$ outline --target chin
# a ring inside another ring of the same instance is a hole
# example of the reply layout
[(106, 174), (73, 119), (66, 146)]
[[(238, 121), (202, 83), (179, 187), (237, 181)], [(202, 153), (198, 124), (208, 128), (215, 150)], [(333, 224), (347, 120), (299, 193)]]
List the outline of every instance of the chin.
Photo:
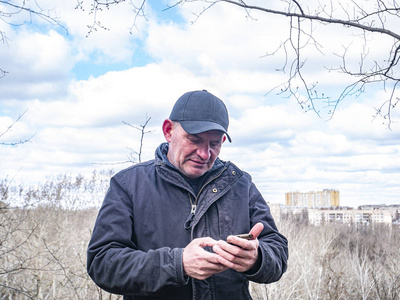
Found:
[(197, 170), (197, 171), (192, 172), (188, 172), (187, 171), (186, 176), (192, 179), (195, 179), (202, 176), (202, 175), (206, 173), (207, 170), (203, 170), (201, 171)]

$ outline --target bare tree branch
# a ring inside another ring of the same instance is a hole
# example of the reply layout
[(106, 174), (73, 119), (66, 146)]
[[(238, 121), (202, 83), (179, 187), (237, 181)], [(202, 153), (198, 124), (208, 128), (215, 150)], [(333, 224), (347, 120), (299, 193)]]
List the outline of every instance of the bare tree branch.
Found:
[[(284, 65), (287, 65), (288, 53), (284, 45), (288, 43), (295, 54), (295, 58), (289, 72), (289, 78), (280, 93), (284, 92), (288, 92), (290, 96), (295, 97), (300, 105), (307, 110), (314, 110), (319, 116), (319, 111), (315, 109), (314, 102), (317, 100), (322, 100), (333, 108), (329, 111), (331, 119), (334, 114), (339, 103), (349, 96), (364, 92), (367, 84), (378, 83), (383, 83), (387, 88), (392, 81), (392, 89), (389, 93), (389, 98), (376, 110), (378, 115), (382, 116), (387, 122), (388, 127), (390, 128), (392, 121), (391, 115), (398, 102), (398, 97), (394, 97), (400, 80), (399, 73), (394, 70), (399, 65), (400, 59), (400, 34), (392, 30), (385, 28), (386, 21), (382, 14), (390, 14), (400, 19), (400, 8), (396, 1), (392, 2), (393, 7), (388, 7), (388, 5), (382, 1), (377, 1), (379, 8), (372, 12), (368, 12), (360, 5), (356, 1), (352, 1), (353, 5), (359, 11), (360, 17), (351, 18), (349, 14), (343, 6), (342, 9), (347, 15), (347, 19), (334, 18), (332, 11), (326, 12), (322, 7), (320, 12), (313, 14), (305, 13), (299, 2), (293, 1), (301, 13), (289, 10), (276, 10), (258, 6), (246, 5), (243, 1), (219, 0), (215, 2), (223, 2), (239, 6), (247, 10), (255, 10), (270, 14), (275, 14), (297, 19), (296, 26), (290, 21), (291, 34), (295, 29), (298, 34), (289, 37), (280, 47), (285, 49), (286, 59)], [(386, 61), (387, 65), (379, 65), (376, 63), (373, 69), (367, 70), (364, 66), (364, 62), (368, 54), (366, 47), (360, 55), (359, 72), (354, 72), (347, 68), (346, 63), (346, 49), (342, 55), (342, 65), (336, 70), (358, 79), (344, 88), (339, 97), (335, 99), (328, 97), (318, 97), (316, 89), (317, 83), (309, 83), (303, 75), (302, 69), (306, 60), (301, 61), (301, 50), (305, 45), (309, 45), (311, 39), (307, 41), (302, 45), (300, 42), (300, 36), (309, 36), (314, 40), (311, 29), (309, 34), (301, 29), (301, 20), (317, 21), (326, 24), (337, 24), (362, 30), (366, 42), (365, 32), (382, 34), (393, 38), (393, 46), (389, 53), (389, 57)], [(293, 86), (292, 84), (298, 76), (300, 80), (307, 96), (307, 101), (301, 101), (298, 86)], [(373, 21), (367, 20), (376, 15), (380, 22), (378, 27)], [(327, 17), (322, 16), (323, 12)]]
[[(396, 39), (396, 40), (400, 40), (400, 35), (392, 31), (383, 28), (370, 26), (362, 24), (357, 20), (347, 20), (339, 19), (331, 17), (329, 18), (323, 17), (319, 15), (314, 15), (301, 13), (297, 13), (288, 11), (280, 11), (266, 8), (257, 6), (246, 5), (241, 1), (219, 0), (215, 2), (224, 2), (236, 5), (246, 9), (262, 11), (262, 12), (280, 15), (288, 17), (296, 17), (310, 20), (314, 20), (329, 24), (340, 24), (346, 26), (357, 28), (370, 32), (376, 32), (384, 34), (392, 37)], [(394, 8), (390, 10), (399, 12), (399, 8)], [(298, 6), (301, 11), (303, 10)]]
[(137, 152), (139, 162), (141, 162), (142, 150), (144, 138), (144, 135), (151, 132), (152, 131), (145, 131), (145, 129), (147, 125), (151, 118), (152, 117), (146, 117), (146, 121), (145, 121), (144, 125), (140, 125), (140, 128), (139, 128), (128, 123), (124, 121), (122, 122), (125, 124), (140, 131), (141, 131), (141, 135), (140, 142), (139, 152)]
[[(26, 109), (24, 112), (20, 114), (14, 122), (5, 129), (5, 131), (1, 132), (0, 133), (0, 138), (1, 138), (9, 132), (11, 131), (11, 130), (15, 125), (17, 123), (20, 121), (27, 111)], [(26, 143), (31, 141), (31, 140), (35, 135), (34, 133), (33, 135), (26, 139), (15, 142), (0, 142), (0, 145), (9, 146), (15, 147), (15, 146)]]
[[(217, 4), (227, 4), (237, 6), (245, 10), (247, 17), (254, 19), (251, 13), (257, 11), (269, 15), (278, 15), (289, 19), (289, 25), (288, 37), (272, 53), (265, 56), (273, 55), (280, 51), (284, 51), (285, 59), (277, 70), (286, 74), (288, 80), (271, 89), (267, 94), (278, 89), (278, 95), (289, 97), (294, 97), (304, 110), (312, 110), (320, 115), (321, 104), (325, 104), (324, 109), (328, 109), (328, 115), (332, 118), (340, 102), (349, 97), (358, 96), (366, 91), (367, 86), (381, 84), (389, 96), (377, 109), (378, 115), (383, 117), (389, 128), (392, 122), (391, 115), (398, 101), (398, 83), (400, 79), (398, 68), (400, 61), (400, 38), (399, 27), (395, 25), (400, 19), (400, 5), (398, 0), (376, 0), (367, 2), (355, 0), (346, 3), (329, 1), (325, 3), (320, 2), (306, 3), (301, 0), (284, 0), (276, 2), (265, 2), (260, 5), (252, 5), (242, 0), (179, 0), (167, 5), (166, 10), (182, 5), (193, 3), (203, 3), (204, 5), (197, 13), (193, 13), (195, 17), (194, 23), (207, 11)], [(304, 68), (314, 57), (304, 55), (306, 47), (313, 47), (322, 54), (331, 49), (324, 47), (314, 34), (314, 28), (316, 24), (329, 25), (341, 25), (343, 29), (352, 28), (356, 30), (364, 40), (365, 45), (359, 58), (358, 71), (354, 70), (347, 65), (347, 45), (342, 54), (335, 54), (342, 58), (342, 64), (337, 67), (325, 67), (328, 72), (335, 72), (347, 75), (350, 83), (346, 85), (338, 96), (328, 95), (319, 91), (319, 82), (310, 81), (309, 77)], [(387, 58), (372, 65), (369, 56), (368, 39), (369, 35), (388, 37), (387, 42), (383, 46), (387, 54)], [(134, 24), (138, 17), (145, 16), (145, 8), (146, 0), (140, 0), (136, 6), (130, 1), (134, 8)], [(94, 1), (97, 5), (101, 4), (108, 7), (123, 1), (108, 1), (103, 2)], [(280, 8), (275, 8), (280, 4), (284, 5)]]
[[(115, 165), (129, 163), (135, 163), (139, 162), (139, 164), (142, 160), (142, 150), (144, 142), (144, 136), (153, 131), (147, 131), (145, 130), (151, 118), (152, 117), (146, 117), (146, 121), (143, 125), (139, 125), (139, 127), (131, 124), (124, 121), (122, 121), (122, 123), (141, 132), (139, 151), (136, 151), (130, 148), (127, 148), (131, 151), (128, 155), (128, 160), (126, 161), (117, 162), (109, 163), (95, 163), (93, 164), (102, 165)], [(138, 158), (137, 160), (134, 156), (135, 156), (139, 157)]]
[(30, 16), (34, 15), (40, 18), (53, 25), (58, 26), (62, 28), (67, 32), (68, 32), (67, 28), (55, 17), (51, 16), (50, 11), (46, 11), (39, 6), (38, 2), (35, 1), (35, 8), (31, 8), (27, 7), (27, 1), (22, 1), (20, 5), (11, 3), (10, 1), (0, 0), (0, 4), (3, 4), (5, 8), (15, 9), (15, 11), (0, 11), (0, 19), (5, 22), (13, 26), (20, 26), (26, 22), (20, 23), (8, 22), (6, 18), (11, 18), (12, 16), (20, 14), (22, 12), (27, 12)]

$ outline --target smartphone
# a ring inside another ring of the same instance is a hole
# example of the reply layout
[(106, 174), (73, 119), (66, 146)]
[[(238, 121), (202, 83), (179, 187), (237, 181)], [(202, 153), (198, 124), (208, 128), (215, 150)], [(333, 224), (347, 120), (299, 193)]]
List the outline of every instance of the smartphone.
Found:
[(253, 239), (253, 238), (252, 234), (241, 234), (237, 235), (234, 235), (234, 236), (245, 239), (249, 240)]

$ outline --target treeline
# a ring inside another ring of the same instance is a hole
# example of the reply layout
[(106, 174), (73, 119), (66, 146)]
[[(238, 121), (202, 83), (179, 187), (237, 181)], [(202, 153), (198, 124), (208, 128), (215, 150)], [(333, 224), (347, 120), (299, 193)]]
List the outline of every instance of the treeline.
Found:
[[(86, 249), (100, 204), (107, 189), (110, 172), (95, 173), (89, 178), (65, 175), (46, 180), (43, 184), (33, 187), (16, 186), (6, 180), (0, 181), (0, 299), (123, 299), (117, 295), (111, 295), (101, 290), (91, 281), (86, 272)], [(400, 299), (400, 233), (387, 227), (376, 226), (360, 229), (344, 226), (325, 226), (317, 227), (309, 226), (304, 222), (289, 218), (278, 223), (279, 230), (289, 239), (289, 268), (280, 281), (269, 285), (252, 284), (250, 289), (255, 299)]]
[(0, 210), (0, 299), (117, 299), (121, 297), (112, 297), (97, 287), (86, 274), (86, 249), (98, 210), (107, 188), (111, 172), (93, 173), (89, 179), (82, 176), (73, 177), (68, 175), (59, 176), (36, 186), (16, 186), (6, 180), (0, 182), (1, 201)]
[(386, 299), (400, 300), (400, 232), (384, 225), (362, 228), (350, 227), (346, 225), (328, 225), (316, 227), (307, 225), (303, 222), (297, 223), (286, 220), (277, 224), (281, 231), (289, 238), (289, 261), (288, 270), (279, 282), (265, 286), (256, 285), (256, 299), (357, 299), (367, 300)]

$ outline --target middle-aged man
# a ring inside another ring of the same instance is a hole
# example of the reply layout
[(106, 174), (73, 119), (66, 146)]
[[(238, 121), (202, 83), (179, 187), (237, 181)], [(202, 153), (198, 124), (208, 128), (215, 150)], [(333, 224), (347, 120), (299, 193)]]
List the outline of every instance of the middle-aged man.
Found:
[[(227, 109), (222, 101), (205, 90), (186, 93), (177, 100), (168, 119), (164, 121), (162, 128), (167, 142), (157, 148), (154, 160), (135, 165), (120, 172), (113, 177), (98, 216), (88, 249), (88, 272), (97, 285), (110, 292), (124, 295), (124, 299), (251, 299), (248, 287), (249, 282), (270, 283), (279, 280), (287, 267), (288, 251), (286, 238), (279, 233), (265, 201), (253, 183), (250, 176), (230, 162), (221, 161), (218, 157), (222, 145), (226, 138), (231, 141), (227, 131), (229, 121)], [(233, 235), (251, 233), (251, 239), (240, 238)]]

